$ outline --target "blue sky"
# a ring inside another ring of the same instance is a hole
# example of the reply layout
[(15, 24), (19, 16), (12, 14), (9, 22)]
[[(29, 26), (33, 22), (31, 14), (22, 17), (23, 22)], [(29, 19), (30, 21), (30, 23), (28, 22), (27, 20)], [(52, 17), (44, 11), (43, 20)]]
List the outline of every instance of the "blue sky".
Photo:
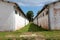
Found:
[(29, 11), (32, 10), (33, 11), (35, 16), (36, 16), (38, 11), (40, 11), (43, 7), (44, 5), (52, 2), (56, 1), (58, 0), (8, 0), (11, 1), (18, 3), (20, 7), (23, 11), (25, 14)]

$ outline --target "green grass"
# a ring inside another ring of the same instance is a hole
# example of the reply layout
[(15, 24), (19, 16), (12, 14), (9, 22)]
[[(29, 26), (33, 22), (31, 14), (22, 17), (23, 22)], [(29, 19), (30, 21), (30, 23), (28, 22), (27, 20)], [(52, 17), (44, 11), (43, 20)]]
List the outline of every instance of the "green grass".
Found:
[(16, 31), (18, 32), (37, 32), (44, 31), (48, 31), (32, 23), (30, 23), (23, 28), (19, 30)]
[(23, 35), (26, 34), (27, 36), (27, 33), (31, 34), (29, 33), (40, 35), (44, 36), (44, 37), (49, 39), (54, 38), (60, 39), (60, 31), (48, 31), (32, 23), (29, 23), (29, 24), (22, 28), (22, 29), (12, 32), (0, 32), (0, 37), (5, 37), (6, 35), (9, 36), (7, 35), (12, 35), (17, 37), (21, 35), (22, 33)]

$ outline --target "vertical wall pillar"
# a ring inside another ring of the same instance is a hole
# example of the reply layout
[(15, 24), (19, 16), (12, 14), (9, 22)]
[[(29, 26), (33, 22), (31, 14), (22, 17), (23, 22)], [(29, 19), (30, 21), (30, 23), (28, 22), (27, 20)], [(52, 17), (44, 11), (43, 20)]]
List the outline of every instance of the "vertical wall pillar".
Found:
[(50, 22), (50, 18), (49, 7), (48, 8), (48, 25), (50, 31), (51, 29)]
[(37, 26), (38, 24), (38, 16), (37, 18)]

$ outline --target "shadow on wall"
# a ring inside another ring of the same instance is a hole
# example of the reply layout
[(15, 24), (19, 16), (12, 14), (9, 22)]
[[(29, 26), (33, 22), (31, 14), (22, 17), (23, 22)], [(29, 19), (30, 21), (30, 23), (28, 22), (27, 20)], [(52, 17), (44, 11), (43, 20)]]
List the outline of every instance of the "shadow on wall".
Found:
[(48, 31), (48, 30), (41, 28), (41, 25), (40, 27), (36, 25), (32, 23), (29, 25), (28, 33), (29, 32), (37, 32), (44, 31)]

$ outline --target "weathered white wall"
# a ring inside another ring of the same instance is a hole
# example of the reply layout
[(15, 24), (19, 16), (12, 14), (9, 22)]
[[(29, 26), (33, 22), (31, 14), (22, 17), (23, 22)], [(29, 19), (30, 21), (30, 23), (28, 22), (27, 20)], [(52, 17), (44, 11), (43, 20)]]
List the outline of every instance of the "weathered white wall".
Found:
[(27, 19), (25, 19), (26, 23), (26, 26), (29, 22), (29, 20)]
[(49, 12), (50, 16), (50, 20), (51, 30), (60, 30), (60, 2), (59, 2), (55, 4), (51, 4), (49, 9), (50, 13)]
[(35, 18), (33, 22), (33, 23), (37, 25), (37, 18)]
[(54, 21), (53, 10), (53, 5), (50, 5), (49, 9), (49, 13), (50, 17), (49, 15), (50, 21), (50, 29), (54, 29)]
[[(39, 15), (35, 18), (34, 23), (35, 24), (39, 26), (40, 26), (45, 29), (49, 29), (48, 24), (48, 13), (46, 16), (46, 14), (48, 10), (46, 7)], [(43, 15), (44, 13), (44, 17)], [(38, 16), (38, 20), (37, 19)], [(38, 23), (36, 22), (38, 21)]]
[(9, 31), (10, 29), (10, 31), (14, 29), (14, 16), (13, 15), (15, 12), (13, 7), (12, 4), (7, 3), (3, 2), (0, 1), (0, 31)]
[[(20, 16), (18, 15), (19, 14), (19, 12), (17, 14), (15, 14), (14, 4), (11, 3), (3, 2), (0, 1), (0, 31), (14, 31), (19, 29), (25, 26), (26, 25), (30, 22), (24, 17), (24, 15), (22, 16), (20, 15)], [(25, 21), (26, 21), (26, 24), (25, 24)], [(22, 13), (21, 14), (22, 14)]]
[(40, 20), (37, 22), (39, 22), (41, 27), (45, 29), (49, 29), (48, 24), (48, 15), (45, 16), (38, 19)]
[(20, 14), (15, 14), (15, 30), (21, 29), (23, 27), (29, 23), (29, 21), (25, 18), (21, 16), (18, 15)]
[[(54, 4), (49, 4), (49, 18), (50, 20), (48, 20), (48, 15), (45, 16), (43, 17), (41, 17), (42, 15), (41, 14), (46, 13), (46, 11), (45, 11), (46, 8), (44, 9), (43, 12), (38, 15), (38, 24), (37, 25), (39, 25), (40, 26), (41, 25), (42, 27), (47, 29), (50, 28), (51, 30), (60, 30), (60, 2), (58, 2)], [(37, 20), (36, 19), (34, 20), (34, 24), (36, 24), (36, 22)], [(49, 23), (49, 26), (48, 26)], [(50, 21), (48, 22), (48, 21)], [(50, 22), (50, 23), (49, 22)]]

